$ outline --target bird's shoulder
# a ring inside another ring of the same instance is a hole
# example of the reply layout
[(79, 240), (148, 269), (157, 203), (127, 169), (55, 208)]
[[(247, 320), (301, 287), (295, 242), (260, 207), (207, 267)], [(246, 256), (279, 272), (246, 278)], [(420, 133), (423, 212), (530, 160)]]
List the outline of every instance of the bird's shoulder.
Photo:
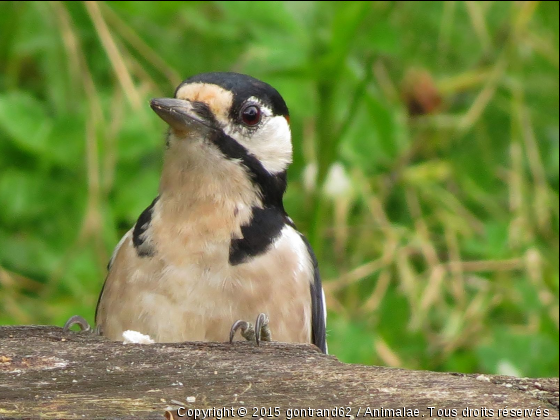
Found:
[(107, 265), (107, 270), (110, 271), (112, 266), (119, 251), (121, 249), (128, 239), (131, 239), (133, 235), (133, 229), (135, 228), (132, 228), (124, 234), (115, 247), (112, 253), (109, 261)]

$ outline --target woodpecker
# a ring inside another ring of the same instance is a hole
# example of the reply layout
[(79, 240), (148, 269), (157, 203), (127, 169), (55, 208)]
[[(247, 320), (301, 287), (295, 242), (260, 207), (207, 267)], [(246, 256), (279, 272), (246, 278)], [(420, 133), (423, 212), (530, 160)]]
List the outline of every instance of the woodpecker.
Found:
[[(220, 341), (227, 337), (232, 341), (237, 331), (247, 340), (313, 343), (326, 354), (326, 307), (316, 258), (307, 240), (296, 228), (284, 209), (283, 198), (287, 183), (286, 172), (292, 160), (292, 145), (288, 109), (282, 96), (270, 85), (247, 75), (227, 72), (197, 74), (178, 85), (173, 98), (152, 99), (150, 106), (169, 126), (159, 193), (117, 245), (108, 265), (108, 273), (95, 310), (96, 332), (113, 340), (122, 340), (123, 331), (132, 330), (148, 335), (157, 342)], [(65, 328), (80, 321), (72, 317)]]

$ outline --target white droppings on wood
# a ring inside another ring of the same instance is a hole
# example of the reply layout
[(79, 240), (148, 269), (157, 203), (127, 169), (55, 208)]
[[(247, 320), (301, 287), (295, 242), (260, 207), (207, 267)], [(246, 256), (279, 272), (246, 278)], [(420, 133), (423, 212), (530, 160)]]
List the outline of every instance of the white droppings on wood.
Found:
[(137, 331), (129, 330), (124, 331), (122, 334), (124, 340), (123, 343), (126, 344), (153, 344), (155, 341), (148, 335), (143, 334)]

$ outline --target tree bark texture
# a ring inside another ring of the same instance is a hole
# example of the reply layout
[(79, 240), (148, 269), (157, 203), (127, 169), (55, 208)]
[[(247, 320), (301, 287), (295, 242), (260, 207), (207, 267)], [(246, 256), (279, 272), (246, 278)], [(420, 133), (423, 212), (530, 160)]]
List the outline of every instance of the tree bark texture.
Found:
[(314, 346), (277, 343), (262, 343), (260, 347), (248, 342), (222, 343), (125, 344), (107, 340), (89, 333), (63, 332), (61, 328), (46, 326), (0, 326), (0, 419), (46, 418), (69, 419), (98, 418), (123, 419), (128, 418), (151, 419), (176, 418), (247, 418), (251, 419), (286, 418), (448, 418), (538, 418), (559, 419), (559, 378), (530, 379), (501, 376), (430, 372), (340, 363), (335, 357), (321, 354)]

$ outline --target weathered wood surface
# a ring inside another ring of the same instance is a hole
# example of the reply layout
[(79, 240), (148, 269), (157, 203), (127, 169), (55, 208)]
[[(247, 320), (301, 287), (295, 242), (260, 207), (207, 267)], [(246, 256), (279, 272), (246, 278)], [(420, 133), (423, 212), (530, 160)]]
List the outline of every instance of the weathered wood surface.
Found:
[[(313, 346), (264, 343), (260, 348), (250, 343), (189, 343), (144, 345), (113, 342), (85, 333), (63, 333), (61, 328), (40, 326), (0, 327), (0, 419), (42, 418), (125, 418), (160, 419), (177, 415), (177, 408), (233, 408), (233, 413), (222, 412), (222, 416), (240, 418), (238, 408), (247, 408), (246, 418), (298, 418), (289, 409), (300, 408), (329, 409), (331, 418), (344, 418), (341, 414), (348, 414), (358, 418), (396, 418), (398, 411), (391, 415), (371, 415), (373, 409), (385, 408), (419, 410), (417, 418), (467, 418), (462, 411), (467, 408), (480, 410), (476, 418), (499, 418), (502, 409), (533, 410), (531, 418), (558, 418), (558, 379), (517, 379), (512, 377), (429, 372), (344, 364), (334, 357), (322, 355)], [(217, 418), (220, 413), (216, 411), (207, 418)], [(315, 411), (314, 418), (328, 413)], [(254, 407), (259, 409), (258, 417), (253, 417)], [(528, 411), (514, 417), (528, 417)]]

